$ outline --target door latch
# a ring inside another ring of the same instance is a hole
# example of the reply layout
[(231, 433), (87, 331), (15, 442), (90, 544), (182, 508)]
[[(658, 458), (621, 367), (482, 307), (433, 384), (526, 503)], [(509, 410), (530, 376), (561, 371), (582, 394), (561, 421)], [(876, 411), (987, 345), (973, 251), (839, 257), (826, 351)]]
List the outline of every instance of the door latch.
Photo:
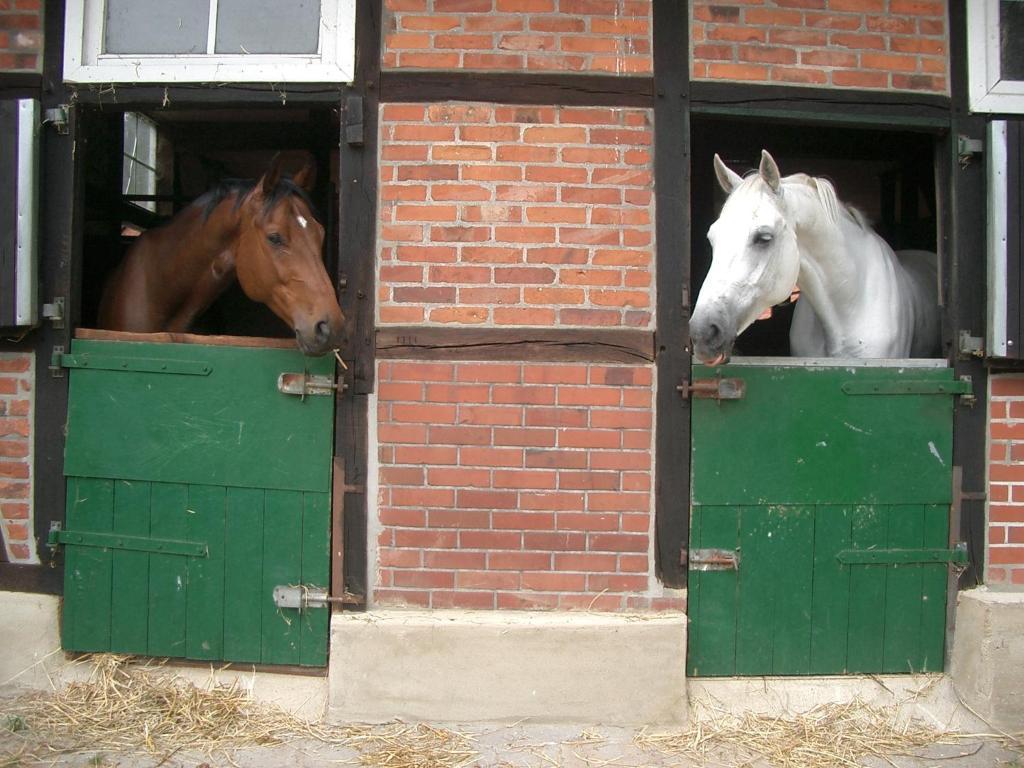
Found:
[(692, 383), (685, 379), (676, 387), (684, 399), (696, 398), (720, 400), (738, 400), (745, 397), (746, 382), (742, 379), (734, 378), (695, 379)]
[(326, 588), (303, 585), (279, 585), (275, 586), (272, 594), (274, 603), (277, 608), (297, 609), (301, 611), (311, 608), (324, 608), (333, 603), (352, 605), (362, 605), (365, 601), (360, 597), (346, 591), (341, 597), (330, 596)]

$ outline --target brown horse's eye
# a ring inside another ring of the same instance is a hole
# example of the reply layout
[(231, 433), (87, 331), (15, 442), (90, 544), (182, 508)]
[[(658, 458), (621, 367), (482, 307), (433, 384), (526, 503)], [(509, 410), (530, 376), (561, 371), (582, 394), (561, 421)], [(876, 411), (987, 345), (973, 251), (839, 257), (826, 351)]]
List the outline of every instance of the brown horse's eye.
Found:
[(267, 235), (267, 239), (270, 243), (276, 247), (284, 246), (284, 240), (282, 236), (278, 233), (274, 232)]

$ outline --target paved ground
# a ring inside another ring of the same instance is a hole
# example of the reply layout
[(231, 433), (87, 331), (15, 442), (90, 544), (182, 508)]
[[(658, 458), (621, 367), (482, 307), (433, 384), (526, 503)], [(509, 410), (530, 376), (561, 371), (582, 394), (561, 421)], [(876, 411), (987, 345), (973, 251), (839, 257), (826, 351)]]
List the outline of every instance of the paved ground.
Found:
[[(629, 729), (569, 726), (539, 726), (522, 724), (508, 727), (450, 727), (468, 737), (466, 766), (484, 768), (658, 768), (672, 766), (685, 767), (729, 768), (743, 764), (742, 759), (721, 752), (706, 761), (641, 749), (634, 741), (637, 731)], [(234, 751), (229, 755), (180, 750), (169, 752), (128, 754), (103, 750), (89, 750), (63, 755), (25, 731), (14, 733), (4, 727), (0, 733), (0, 768), (51, 766), (147, 768), (217, 768), (235, 766), (243, 768), (273, 768), (277, 766), (304, 768), (335, 765), (394, 766), (398, 768), (448, 768), (456, 763), (422, 754), (406, 756), (409, 761), (401, 762), (401, 754), (392, 754), (389, 764), (384, 756), (369, 757), (350, 747), (333, 747), (307, 740), (286, 745)], [(1024, 754), (1003, 748), (993, 739), (970, 738), (956, 744), (936, 744), (920, 750), (916, 756), (891, 755), (885, 759), (867, 758), (861, 763), (872, 768), (1024, 768)], [(774, 764), (760, 761), (744, 764), (754, 768), (766, 768)], [(808, 768), (818, 768), (832, 763), (807, 763)]]

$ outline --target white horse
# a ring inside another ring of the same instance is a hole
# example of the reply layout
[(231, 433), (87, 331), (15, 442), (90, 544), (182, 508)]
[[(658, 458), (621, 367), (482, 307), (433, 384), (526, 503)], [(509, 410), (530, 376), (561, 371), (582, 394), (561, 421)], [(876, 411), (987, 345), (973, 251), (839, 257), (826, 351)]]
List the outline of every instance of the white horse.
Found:
[(736, 337), (768, 308), (788, 299), (795, 284), (800, 290), (790, 330), (791, 354), (802, 357), (896, 358), (936, 356), (940, 347), (940, 318), (937, 303), (936, 254), (920, 251), (902, 251), (899, 256), (868, 226), (859, 211), (840, 203), (830, 182), (803, 174), (781, 177), (777, 164), (768, 152), (763, 150), (759, 170), (744, 179), (727, 167), (716, 153), (714, 163), (718, 182), (729, 195), (720, 216), (707, 232), (714, 251), (711, 268), (700, 290), (689, 328), (695, 354), (701, 361), (715, 366), (728, 361)]

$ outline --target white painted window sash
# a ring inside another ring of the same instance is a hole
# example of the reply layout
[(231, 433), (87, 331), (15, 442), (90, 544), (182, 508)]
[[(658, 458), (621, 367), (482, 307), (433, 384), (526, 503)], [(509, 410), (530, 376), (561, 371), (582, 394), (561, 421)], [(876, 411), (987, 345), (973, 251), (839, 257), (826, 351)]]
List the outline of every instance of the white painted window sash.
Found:
[(321, 82), (342, 83), (351, 82), (354, 76), (355, 42), (355, 0), (321, 0), (319, 51), (315, 54), (214, 54), (217, 0), (211, 2), (207, 54), (142, 55), (103, 54), (104, 0), (68, 0), (65, 16), (64, 80), (68, 82), (93, 83), (180, 83), (203, 82), (224, 83), (269, 82), (274, 83)]
[(1024, 80), (1008, 80), (1001, 77), (1000, 53), (999, 0), (971, 0), (967, 4), (968, 58), (968, 84), (970, 107), (973, 112), (1024, 113)]

